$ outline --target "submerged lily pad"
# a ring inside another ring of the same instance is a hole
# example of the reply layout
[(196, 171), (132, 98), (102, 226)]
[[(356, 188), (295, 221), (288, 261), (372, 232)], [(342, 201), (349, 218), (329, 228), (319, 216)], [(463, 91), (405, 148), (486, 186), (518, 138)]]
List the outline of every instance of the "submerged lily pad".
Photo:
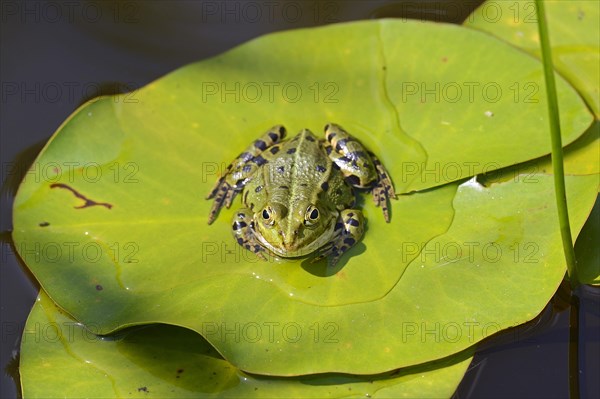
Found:
[(121, 398), (125, 397), (156, 398), (209, 398), (213, 397), (268, 398), (330, 398), (353, 397), (392, 398), (450, 397), (458, 385), (472, 358), (469, 351), (435, 362), (383, 374), (359, 376), (339, 374), (326, 374), (287, 378), (259, 376), (245, 373), (223, 359), (207, 341), (192, 331), (173, 326), (157, 325), (128, 330), (111, 337), (98, 337), (58, 309), (42, 290), (25, 327), (21, 351), (20, 372), (24, 398), (46, 398), (51, 397), (74, 398)]
[[(550, 299), (565, 272), (550, 176), (540, 175), (534, 184), (517, 179), (486, 186), (453, 183), (434, 189), (424, 189), (543, 155), (549, 151), (545, 97), (541, 88), (537, 102), (517, 103), (509, 85), (530, 83), (542, 87), (542, 67), (536, 60), (485, 34), (455, 26), (396, 21), (370, 21), (265, 36), (215, 58), (180, 69), (133, 94), (100, 99), (81, 108), (53, 136), (19, 190), (14, 207), (14, 239), (17, 250), (51, 298), (78, 320), (105, 333), (131, 325), (159, 322), (187, 327), (200, 333), (233, 365), (248, 372), (281, 376), (330, 372), (373, 374), (431, 361), (462, 351), (496, 331), (532, 319)], [(399, 192), (423, 191), (403, 196), (393, 204), (392, 222), (388, 225), (370, 200), (364, 205), (369, 227), (364, 239), (343, 262), (341, 271), (309, 266), (302, 260), (258, 260), (234, 243), (230, 233), (231, 211), (223, 212), (213, 226), (206, 225), (210, 202), (202, 200), (225, 165), (259, 134), (278, 122), (294, 131), (307, 126), (316, 131), (328, 121), (340, 123), (378, 154), (390, 171)], [(577, 139), (592, 119), (583, 102), (565, 81), (558, 78), (564, 144)], [(499, 98), (486, 96), (437, 99), (406, 92), (414, 83), (426, 89), (437, 83), (476, 82), (504, 88)], [(597, 189), (597, 176), (570, 176), (567, 181), (574, 234), (582, 227)]]
[[(594, 112), (597, 118), (600, 116), (600, 2), (585, 0), (545, 1), (546, 16), (552, 49), (554, 66), (581, 94)], [(535, 0), (517, 0), (513, 1), (486, 1), (465, 20), (466, 26), (488, 32), (519, 47), (541, 59), (541, 52), (538, 32)]]

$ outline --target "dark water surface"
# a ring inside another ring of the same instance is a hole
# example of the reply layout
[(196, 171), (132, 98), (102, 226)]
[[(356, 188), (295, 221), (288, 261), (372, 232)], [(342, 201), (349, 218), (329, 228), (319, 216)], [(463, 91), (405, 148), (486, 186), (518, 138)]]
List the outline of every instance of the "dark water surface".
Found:
[[(98, 1), (77, 2), (5, 1), (1, 3), (0, 70), (2, 87), (0, 108), (2, 184), (0, 227), (2, 241), (1, 292), (1, 398), (17, 397), (18, 390), (11, 376), (16, 370), (19, 340), (25, 321), (39, 289), (37, 283), (18, 262), (10, 245), (12, 201), (18, 182), (19, 169), (25, 170), (54, 131), (82, 102), (99, 94), (109, 94), (138, 88), (182, 66), (217, 54), (265, 33), (338, 22), (381, 17), (416, 18), (459, 23), (482, 1), (273, 1), (263, 2), (227, 1)], [(566, 397), (578, 387), (569, 381), (569, 375), (576, 377), (582, 397), (600, 397), (599, 369), (600, 347), (600, 290), (582, 286), (574, 298), (564, 286), (540, 317), (527, 325), (493, 338), (483, 344), (457, 392), (455, 397)], [(590, 248), (597, 252), (599, 211), (597, 202), (594, 216), (577, 244), (589, 253)]]

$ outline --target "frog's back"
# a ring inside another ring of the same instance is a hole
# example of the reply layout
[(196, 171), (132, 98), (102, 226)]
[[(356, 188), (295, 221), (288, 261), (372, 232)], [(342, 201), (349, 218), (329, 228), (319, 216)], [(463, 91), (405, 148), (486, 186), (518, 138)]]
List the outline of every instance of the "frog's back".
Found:
[(293, 138), (283, 143), (278, 155), (271, 160), (265, 169), (265, 179), (270, 183), (272, 194), (276, 191), (284, 191), (286, 196), (291, 200), (296, 199), (307, 199), (316, 197), (318, 189), (328, 178), (332, 168), (330, 160), (318, 139), (308, 129), (304, 129)]

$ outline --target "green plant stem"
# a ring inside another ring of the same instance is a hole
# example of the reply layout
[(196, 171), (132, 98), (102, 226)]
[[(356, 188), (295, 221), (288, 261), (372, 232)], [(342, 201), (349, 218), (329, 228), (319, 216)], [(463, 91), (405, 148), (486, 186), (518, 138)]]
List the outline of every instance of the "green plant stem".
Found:
[(568, 214), (563, 165), (563, 156), (558, 106), (551, 49), (549, 41), (547, 25), (545, 17), (544, 0), (536, 0), (536, 6), (538, 21), (538, 27), (544, 71), (549, 115), (552, 150), (551, 154), (554, 177), (554, 184), (560, 229), (569, 278), (572, 288), (576, 287), (579, 280), (577, 274), (576, 262)]

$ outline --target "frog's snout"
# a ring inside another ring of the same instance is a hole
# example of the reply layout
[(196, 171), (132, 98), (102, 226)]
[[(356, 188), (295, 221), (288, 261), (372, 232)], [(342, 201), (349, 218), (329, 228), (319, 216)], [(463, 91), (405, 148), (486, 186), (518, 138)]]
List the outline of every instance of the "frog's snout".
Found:
[(298, 231), (297, 229), (292, 231), (288, 232), (281, 231), (279, 232), (282, 238), (282, 242), (285, 249), (287, 250), (291, 250), (295, 249), (297, 245)]

